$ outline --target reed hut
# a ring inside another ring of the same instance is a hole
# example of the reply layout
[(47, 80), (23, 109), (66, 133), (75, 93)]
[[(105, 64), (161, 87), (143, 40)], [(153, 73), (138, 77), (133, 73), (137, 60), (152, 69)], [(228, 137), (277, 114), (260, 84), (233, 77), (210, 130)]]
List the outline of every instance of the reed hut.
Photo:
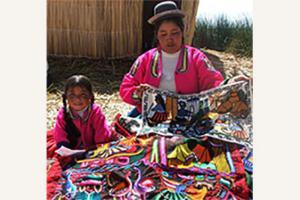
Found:
[[(151, 48), (153, 37), (153, 28), (146, 22), (153, 14), (153, 9), (156, 4), (163, 0), (47, 0), (47, 49), (48, 55), (57, 55), (81, 57), (102, 58), (114, 59), (115, 58), (134, 57)], [(185, 21), (185, 39), (187, 44), (191, 44), (195, 28), (195, 22), (199, 0), (173, 0), (186, 14)]]

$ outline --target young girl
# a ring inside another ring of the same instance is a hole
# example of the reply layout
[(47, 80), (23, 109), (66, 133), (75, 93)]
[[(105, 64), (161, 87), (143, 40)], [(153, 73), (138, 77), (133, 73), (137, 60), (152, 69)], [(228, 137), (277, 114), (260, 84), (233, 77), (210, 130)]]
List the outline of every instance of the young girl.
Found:
[(94, 147), (98, 144), (105, 143), (116, 139), (116, 137), (111, 133), (106, 121), (104, 114), (99, 106), (94, 103), (94, 96), (92, 90), (92, 86), (88, 78), (82, 75), (75, 75), (66, 80), (63, 97), (63, 107), (59, 111), (56, 121), (56, 124), (54, 130), (54, 137), (57, 148), (56, 152), (62, 156), (68, 156), (80, 152), (84, 152), (84, 149), (89, 149)]

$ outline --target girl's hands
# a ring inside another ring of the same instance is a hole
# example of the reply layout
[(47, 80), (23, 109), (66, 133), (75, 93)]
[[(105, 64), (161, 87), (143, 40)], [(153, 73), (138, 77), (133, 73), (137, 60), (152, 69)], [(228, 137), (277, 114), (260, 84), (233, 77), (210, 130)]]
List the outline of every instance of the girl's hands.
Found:
[(85, 150), (73, 150), (63, 146), (60, 147), (60, 148), (55, 151), (55, 153), (59, 154), (60, 156), (65, 157), (72, 156), (84, 153), (87, 151)]

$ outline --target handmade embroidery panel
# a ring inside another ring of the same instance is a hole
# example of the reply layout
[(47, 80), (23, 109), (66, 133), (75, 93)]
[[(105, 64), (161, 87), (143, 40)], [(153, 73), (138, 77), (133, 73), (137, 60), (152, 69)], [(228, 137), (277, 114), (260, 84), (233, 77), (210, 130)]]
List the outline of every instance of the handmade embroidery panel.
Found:
[(75, 164), (62, 172), (62, 176), (56, 185), (56, 189), (51, 199), (84, 199), (88, 200), (109, 199), (190, 199), (207, 199), (211, 198), (222, 199), (238, 199), (242, 197), (246, 194), (247, 186), (244, 177), (239, 175), (244, 173), (242, 165), (242, 160), (237, 155), (238, 149), (233, 146), (224, 145), (223, 147), (205, 147), (198, 143), (192, 144), (195, 141), (181, 141), (181, 137), (175, 139), (180, 143), (174, 143), (173, 139), (155, 135), (147, 137), (134, 137), (128, 138), (115, 142), (108, 143), (100, 146), (95, 150), (87, 152), (84, 159), (75, 159)]
[(158, 89), (148, 88), (145, 92), (143, 98), (143, 109), (142, 113), (143, 123), (143, 128), (139, 134), (147, 134), (153, 132), (164, 135), (182, 134), (188, 137), (199, 138), (206, 136), (228, 142), (239, 144), (250, 147), (252, 147), (252, 123), (251, 94), (249, 82), (239, 82), (232, 84), (218, 87), (198, 94), (186, 95), (180, 95), (167, 91), (163, 91)]

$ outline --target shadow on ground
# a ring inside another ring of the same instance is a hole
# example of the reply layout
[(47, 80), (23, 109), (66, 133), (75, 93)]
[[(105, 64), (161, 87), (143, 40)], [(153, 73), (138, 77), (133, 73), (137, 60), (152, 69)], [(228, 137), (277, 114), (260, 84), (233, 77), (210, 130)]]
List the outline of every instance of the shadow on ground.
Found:
[[(49, 86), (48, 91), (50, 92), (56, 90), (62, 91), (64, 84), (65, 80), (69, 77), (76, 74), (81, 74), (89, 77), (94, 87), (94, 91), (101, 94), (105, 93), (107, 94), (111, 94), (119, 90), (119, 86), (123, 78), (124, 74), (128, 72), (134, 60), (133, 58), (124, 59), (116, 60), (105, 60), (85, 58), (59, 57), (57, 56), (48, 56), (47, 60), (49, 66), (47, 76), (47, 81)], [(53, 88), (51, 91), (49, 88)]]

